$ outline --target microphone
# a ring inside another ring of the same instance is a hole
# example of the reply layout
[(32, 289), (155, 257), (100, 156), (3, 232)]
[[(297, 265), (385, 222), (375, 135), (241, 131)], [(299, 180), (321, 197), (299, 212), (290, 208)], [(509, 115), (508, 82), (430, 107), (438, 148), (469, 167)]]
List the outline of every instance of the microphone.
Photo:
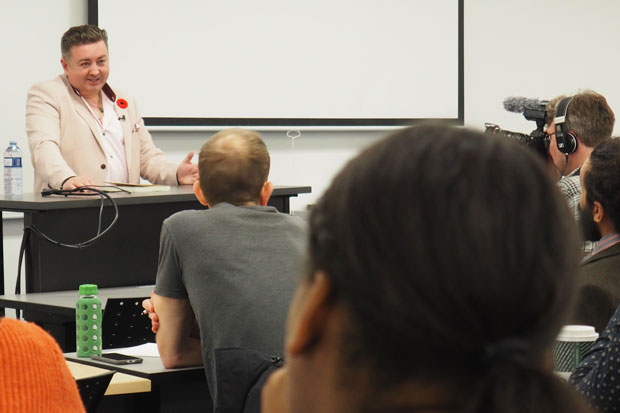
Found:
[(527, 98), (523, 97), (507, 97), (503, 103), (505, 110), (518, 113), (523, 113), (527, 110), (538, 111), (544, 111), (548, 102), (547, 100), (543, 100)]

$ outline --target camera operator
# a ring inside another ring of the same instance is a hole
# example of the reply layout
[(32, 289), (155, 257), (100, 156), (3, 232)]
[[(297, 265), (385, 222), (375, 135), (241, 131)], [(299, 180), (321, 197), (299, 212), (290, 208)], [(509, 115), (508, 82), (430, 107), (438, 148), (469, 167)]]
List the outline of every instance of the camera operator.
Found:
[[(548, 165), (550, 174), (556, 179), (559, 188), (566, 198), (570, 208), (573, 212), (576, 220), (579, 220), (579, 201), (581, 194), (581, 190), (579, 174), (583, 164), (595, 147), (602, 142), (610, 138), (614, 127), (615, 117), (604, 96), (590, 90), (586, 90), (569, 97), (562, 95), (550, 100), (546, 108), (546, 133), (550, 137)], [(594, 243), (586, 241), (583, 252), (590, 253), (594, 247)]]

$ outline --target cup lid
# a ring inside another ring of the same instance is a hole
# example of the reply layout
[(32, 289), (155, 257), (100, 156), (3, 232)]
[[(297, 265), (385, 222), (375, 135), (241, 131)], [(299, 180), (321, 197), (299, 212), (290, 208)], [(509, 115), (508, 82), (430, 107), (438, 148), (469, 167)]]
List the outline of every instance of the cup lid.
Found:
[(93, 284), (81, 284), (79, 287), (79, 294), (82, 295), (95, 295), (99, 292), (98, 291), (97, 285)]
[(593, 341), (597, 339), (599, 335), (595, 330), (594, 326), (578, 325), (567, 325), (562, 328), (557, 338), (558, 341), (568, 341), (572, 342), (585, 341)]

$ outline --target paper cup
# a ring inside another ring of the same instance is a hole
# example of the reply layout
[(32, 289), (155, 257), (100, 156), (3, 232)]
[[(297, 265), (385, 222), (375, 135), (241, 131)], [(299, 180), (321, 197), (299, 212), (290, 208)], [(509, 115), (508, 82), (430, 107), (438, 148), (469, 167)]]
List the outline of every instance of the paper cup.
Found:
[(568, 325), (563, 327), (556, 340), (554, 351), (554, 370), (558, 372), (566, 372), (571, 373), (574, 371), (586, 352), (590, 349), (599, 335), (592, 326), (574, 325)]

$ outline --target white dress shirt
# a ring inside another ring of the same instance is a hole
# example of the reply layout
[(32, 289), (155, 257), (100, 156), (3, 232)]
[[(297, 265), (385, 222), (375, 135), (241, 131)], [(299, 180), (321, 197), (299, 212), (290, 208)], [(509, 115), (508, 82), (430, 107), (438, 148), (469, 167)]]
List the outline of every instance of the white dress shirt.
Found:
[(104, 110), (104, 115), (101, 122), (91, 106), (85, 101), (86, 105), (93, 116), (97, 121), (100, 139), (103, 144), (106, 155), (107, 161), (106, 181), (111, 182), (120, 182), (124, 183), (128, 182), (128, 172), (123, 134), (122, 127), (115, 111), (114, 103), (102, 92), (102, 99)]

